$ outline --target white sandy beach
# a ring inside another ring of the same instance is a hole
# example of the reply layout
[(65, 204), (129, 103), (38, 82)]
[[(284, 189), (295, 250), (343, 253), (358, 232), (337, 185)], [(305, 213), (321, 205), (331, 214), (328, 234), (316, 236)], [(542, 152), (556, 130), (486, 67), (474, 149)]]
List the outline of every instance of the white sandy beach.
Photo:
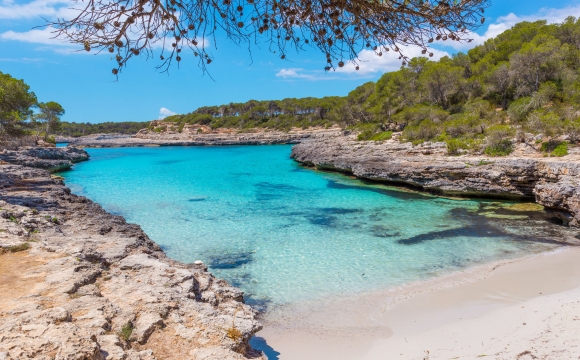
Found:
[(345, 296), (339, 300), (270, 314), (264, 331), (259, 333), (277, 353), (280, 360), (317, 359), (351, 360), (418, 359), (580, 359), (580, 248), (567, 248), (514, 261), (484, 266), (401, 289), (356, 296)]

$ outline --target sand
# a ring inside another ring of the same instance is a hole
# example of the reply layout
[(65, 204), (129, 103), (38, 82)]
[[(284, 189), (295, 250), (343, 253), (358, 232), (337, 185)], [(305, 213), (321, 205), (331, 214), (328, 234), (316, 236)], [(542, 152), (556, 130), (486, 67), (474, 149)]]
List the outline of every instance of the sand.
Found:
[(267, 316), (265, 330), (259, 333), (270, 348), (270, 359), (292, 360), (305, 359), (363, 360), (389, 359), (580, 359), (580, 248), (564, 248), (554, 252), (536, 255), (514, 261), (491, 264), (401, 288), (360, 295), (345, 295), (341, 298), (300, 305), (290, 309), (280, 309)]

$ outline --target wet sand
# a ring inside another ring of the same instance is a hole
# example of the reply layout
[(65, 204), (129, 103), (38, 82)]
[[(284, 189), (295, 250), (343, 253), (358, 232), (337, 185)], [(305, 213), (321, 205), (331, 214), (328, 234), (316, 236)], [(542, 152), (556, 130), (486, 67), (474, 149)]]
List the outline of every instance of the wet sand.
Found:
[(292, 360), (305, 359), (365, 360), (386, 359), (472, 359), (480, 357), (498, 359), (580, 359), (580, 261), (580, 248), (563, 248), (553, 252), (535, 255), (521, 259), (490, 264), (400, 288), (360, 295), (346, 294), (337, 299), (332, 299), (275, 310), (267, 315), (265, 327), (259, 334), (270, 348), (270, 359)]

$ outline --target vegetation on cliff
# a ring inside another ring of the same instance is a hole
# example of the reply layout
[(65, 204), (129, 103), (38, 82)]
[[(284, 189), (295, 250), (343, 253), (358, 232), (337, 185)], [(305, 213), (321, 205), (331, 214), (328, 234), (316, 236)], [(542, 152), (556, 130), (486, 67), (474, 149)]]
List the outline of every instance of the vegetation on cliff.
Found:
[(258, 127), (287, 130), (292, 127), (325, 126), (336, 124), (361, 131), (361, 140), (385, 139), (389, 136), (380, 134), (392, 130), (403, 130), (403, 140), (419, 143), (426, 141), (446, 141), (451, 154), (465, 150), (482, 150), (491, 155), (504, 155), (511, 152), (513, 138), (523, 140), (527, 133), (552, 138), (564, 136), (571, 142), (576, 142), (580, 136), (580, 20), (570, 17), (563, 24), (548, 24), (544, 21), (522, 22), (498, 36), (468, 51), (434, 61), (423, 58), (414, 58), (399, 70), (385, 74), (376, 82), (368, 82), (356, 88), (345, 97), (286, 99), (279, 101), (250, 101), (242, 104), (202, 107), (189, 114), (171, 116), (164, 120), (171, 122), (208, 125), (213, 128), (228, 127), (243, 129)]

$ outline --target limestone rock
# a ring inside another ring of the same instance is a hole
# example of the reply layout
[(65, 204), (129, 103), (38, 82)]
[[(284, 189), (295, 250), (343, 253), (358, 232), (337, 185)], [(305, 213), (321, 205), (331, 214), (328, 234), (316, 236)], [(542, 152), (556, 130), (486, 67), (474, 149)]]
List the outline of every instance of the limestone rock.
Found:
[[(168, 259), (159, 246), (149, 239), (139, 226), (127, 223), (122, 217), (109, 214), (98, 205), (83, 197), (72, 195), (60, 180), (51, 178), (49, 171), (16, 165), (0, 164), (0, 228), (9, 230), (0, 233), (0, 250), (18, 244), (27, 244), (20, 253), (0, 252), (0, 262), (13, 264), (5, 268), (11, 283), (0, 283), (0, 359), (73, 359), (94, 360), (127, 359), (144, 360), (189, 358), (191, 352), (202, 354), (219, 353), (220, 359), (266, 358), (249, 347), (248, 341), (261, 327), (255, 311), (243, 302), (243, 293), (226, 282), (215, 278), (203, 264), (187, 265)], [(37, 156), (50, 157), (55, 153), (31, 149)], [(227, 332), (234, 327), (240, 335), (230, 339)], [(72, 150), (69, 162), (77, 155)], [(180, 346), (167, 346), (176, 343)]]
[(521, 154), (503, 158), (494, 158), (482, 156), (447, 156), (444, 143), (426, 143), (416, 146), (394, 140), (379, 142), (365, 142), (357, 141), (351, 136), (338, 137), (305, 141), (295, 146), (291, 155), (296, 161), (322, 169), (345, 172), (362, 178), (398, 184), (403, 184), (439, 194), (459, 196), (475, 196), (517, 199), (534, 199), (573, 227), (580, 227), (580, 187), (580, 156), (572, 155), (562, 158), (546, 158), (532, 149), (519, 149)]

